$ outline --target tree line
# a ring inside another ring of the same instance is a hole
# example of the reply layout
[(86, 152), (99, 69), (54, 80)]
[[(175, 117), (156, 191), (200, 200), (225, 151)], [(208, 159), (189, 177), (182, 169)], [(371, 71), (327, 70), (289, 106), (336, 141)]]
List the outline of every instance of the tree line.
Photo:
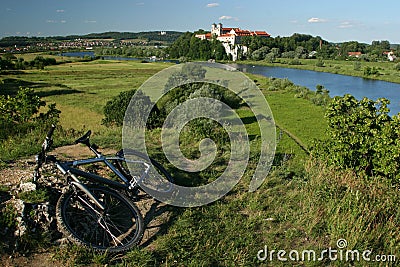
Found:
[(35, 45), (39, 43), (49, 43), (54, 42), (67, 41), (79, 39), (111, 39), (115, 41), (125, 40), (130, 39), (143, 39), (148, 42), (155, 41), (166, 43), (171, 43), (175, 41), (183, 33), (176, 31), (166, 31), (165, 34), (161, 34), (160, 31), (151, 31), (149, 32), (112, 32), (96, 33), (92, 33), (85, 35), (75, 35), (61, 36), (39, 37), (13, 36), (5, 37), (0, 40), (0, 47), (9, 47), (16, 46), (18, 47)]
[(36, 56), (33, 60), (29, 61), (25, 61), (24, 58), (18, 58), (14, 55), (10, 53), (9, 53), (0, 57), (0, 71), (11, 70), (19, 70), (35, 68), (40, 69), (44, 69), (45, 66), (54, 65), (58, 64), (55, 58), (46, 58), (42, 56)]

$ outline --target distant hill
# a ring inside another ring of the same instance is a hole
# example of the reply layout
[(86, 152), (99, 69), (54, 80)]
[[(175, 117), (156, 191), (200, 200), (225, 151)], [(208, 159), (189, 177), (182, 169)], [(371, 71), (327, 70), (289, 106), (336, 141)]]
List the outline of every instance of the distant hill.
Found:
[(82, 35), (57, 36), (45, 37), (33, 37), (15, 36), (5, 37), (0, 40), (0, 47), (8, 47), (16, 45), (19, 46), (23, 46), (34, 45), (38, 43), (45, 42), (55, 42), (72, 40), (81, 39), (112, 39), (117, 41), (121, 40), (132, 39), (142, 39), (149, 42), (172, 43), (184, 32), (170, 31), (161, 32), (159, 31), (150, 31), (148, 32), (115, 32), (93, 33)]

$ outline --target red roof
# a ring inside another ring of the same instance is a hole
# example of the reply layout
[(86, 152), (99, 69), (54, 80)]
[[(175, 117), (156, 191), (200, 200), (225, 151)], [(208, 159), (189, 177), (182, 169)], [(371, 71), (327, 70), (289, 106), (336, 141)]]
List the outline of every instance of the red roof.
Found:
[(230, 37), (234, 35), (232, 34), (223, 34), (218, 37)]
[(263, 36), (268, 37), (270, 36), (267, 32), (263, 31), (258, 31), (242, 30), (239, 28), (233, 28), (234, 31), (237, 36)]
[(269, 37), (271, 35), (267, 33), (268, 32), (262, 31), (255, 31), (255, 34), (261, 36), (265, 36)]
[(358, 56), (363, 54), (360, 52), (348, 52), (348, 55), (351, 56)]

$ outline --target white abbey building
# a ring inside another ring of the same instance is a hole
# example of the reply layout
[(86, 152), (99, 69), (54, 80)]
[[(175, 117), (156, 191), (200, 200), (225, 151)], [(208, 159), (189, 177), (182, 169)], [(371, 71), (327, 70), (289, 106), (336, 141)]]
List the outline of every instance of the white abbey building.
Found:
[(237, 60), (239, 52), (242, 51), (243, 55), (247, 53), (248, 49), (247, 47), (241, 44), (241, 38), (244, 36), (253, 36), (270, 37), (270, 34), (264, 31), (258, 31), (242, 30), (239, 28), (223, 28), (222, 23), (217, 24), (213, 23), (210, 33), (200, 34), (196, 34), (195, 36), (203, 40), (210, 40), (214, 35), (217, 40), (221, 41), (224, 47), (225, 47), (226, 53), (232, 55), (232, 58), (234, 61)]

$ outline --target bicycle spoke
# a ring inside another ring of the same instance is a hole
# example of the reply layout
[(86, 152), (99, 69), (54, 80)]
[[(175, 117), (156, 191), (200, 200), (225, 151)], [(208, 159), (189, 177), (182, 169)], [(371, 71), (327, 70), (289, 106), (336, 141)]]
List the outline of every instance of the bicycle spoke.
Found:
[(94, 248), (98, 250), (105, 250), (109, 249), (118, 251), (123, 250), (137, 243), (140, 239), (143, 233), (143, 222), (140, 216), (138, 209), (134, 206), (124, 197), (115, 191), (103, 188), (94, 188), (90, 190), (102, 204), (107, 209), (100, 211), (90, 198), (84, 196), (80, 196), (75, 193), (62, 197), (62, 206), (57, 205), (58, 212), (61, 212), (61, 218), (64, 223), (63, 229), (71, 233), (73, 237), (80, 243)]

